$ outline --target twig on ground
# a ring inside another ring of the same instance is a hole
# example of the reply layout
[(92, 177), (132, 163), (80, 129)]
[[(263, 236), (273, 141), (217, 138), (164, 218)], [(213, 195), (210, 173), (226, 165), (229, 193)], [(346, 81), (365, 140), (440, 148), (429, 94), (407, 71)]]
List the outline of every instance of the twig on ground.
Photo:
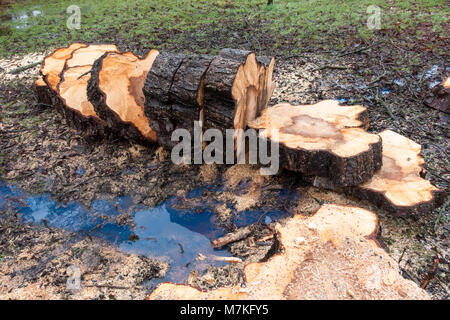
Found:
[(215, 248), (220, 248), (230, 243), (238, 241), (243, 239), (247, 237), (252, 233), (254, 228), (254, 224), (251, 225), (243, 228), (240, 228), (232, 232), (227, 234), (224, 236), (211, 241), (212, 246)]
[(401, 255), (398, 260), (398, 264), (400, 265), (400, 263), (402, 260), (405, 253), (407, 249), (408, 248), (404, 248), (404, 249)]
[(344, 70), (348, 70), (349, 68), (345, 66), (337, 65), (325, 64), (327, 65), (323, 65), (317, 68), (312, 70), (312, 72), (313, 72), (325, 69), (329, 69)]
[(448, 205), (449, 205), (450, 201), (448, 198), (444, 205), (440, 208), (439, 213), (434, 223), (434, 232), (436, 235), (439, 224), (439, 223), (443, 214), (446, 210)]
[(32, 68), (42, 63), (40, 62), (36, 62), (22, 67), (16, 68), (10, 71), (9, 74), (11, 74), (15, 75), (20, 73), (24, 71)]
[(423, 289), (425, 289), (431, 280), (433, 279), (437, 272), (439, 264), (439, 258), (435, 257), (433, 259), (433, 263), (430, 268), (425, 278), (422, 282), (420, 286)]
[(345, 52), (338, 55), (337, 57), (341, 57), (353, 54), (362, 52), (367, 50), (379, 44), (378, 43), (378, 42), (373, 44), (372, 45), (360, 48), (349, 52)]
[[(82, 285), (85, 287), (94, 287), (101, 288), (116, 289), (127, 290), (131, 289), (131, 287), (119, 286), (112, 285), (98, 284), (90, 284), (86, 285)], [(134, 288), (136, 288), (135, 286)]]
[(378, 93), (377, 94), (375, 97), (375, 100), (384, 107), (387, 113), (391, 118), (391, 119), (395, 121), (396, 119), (392, 112), (392, 111), (389, 107), (383, 100), (379, 98)]
[(387, 73), (385, 71), (383, 74), (379, 76), (369, 83), (368, 82), (367, 86), (370, 86), (375, 83), (378, 82), (385, 77)]

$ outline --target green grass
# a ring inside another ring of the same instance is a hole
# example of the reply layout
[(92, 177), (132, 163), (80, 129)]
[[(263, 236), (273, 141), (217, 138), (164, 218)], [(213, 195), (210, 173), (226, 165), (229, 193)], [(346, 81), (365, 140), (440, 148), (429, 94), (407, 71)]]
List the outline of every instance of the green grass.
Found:
[[(430, 25), (430, 30), (444, 36), (448, 26), (449, 11), (445, 0), (419, 0), (413, 1), (393, 0), (387, 5), (383, 0), (354, 0), (338, 1), (320, 0), (274, 1), (274, 5), (267, 6), (265, 0), (136, 0), (113, 1), (80, 0), (75, 3), (71, 0), (55, 0), (50, 2), (36, 1), (20, 1), (6, 8), (0, 16), (0, 56), (38, 51), (51, 47), (64, 46), (73, 41), (100, 42), (116, 42), (125, 49), (146, 49), (150, 48), (178, 50), (190, 52), (213, 53), (224, 46), (247, 47), (267, 52), (284, 51), (294, 54), (306, 46), (313, 46), (317, 48), (342, 47), (353, 41), (362, 39), (367, 41), (375, 37), (379, 31), (368, 30), (366, 24), (369, 15), (366, 11), (369, 5), (378, 5), (381, 9), (382, 30), (393, 31), (400, 33), (413, 29), (420, 24)], [(69, 15), (65, 9), (76, 3), (81, 8), (81, 30), (69, 30), (66, 24)], [(29, 17), (26, 22), (9, 20), (6, 18), (26, 12)], [(32, 16), (32, 10), (41, 10), (42, 15)], [(428, 34), (417, 32), (416, 36), (426, 39)]]

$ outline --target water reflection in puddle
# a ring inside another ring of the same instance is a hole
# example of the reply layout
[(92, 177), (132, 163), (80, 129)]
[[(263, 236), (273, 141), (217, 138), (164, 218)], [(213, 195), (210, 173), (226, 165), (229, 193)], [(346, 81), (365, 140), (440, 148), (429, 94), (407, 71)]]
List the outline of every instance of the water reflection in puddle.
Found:
[[(231, 256), (226, 250), (215, 250), (211, 247), (210, 240), (225, 234), (225, 230), (215, 225), (215, 214), (206, 208), (201, 213), (176, 209), (172, 207), (172, 200), (168, 200), (156, 207), (152, 208), (142, 206), (137, 208), (129, 197), (119, 197), (115, 201), (99, 200), (94, 201), (90, 208), (86, 208), (79, 203), (73, 202), (63, 206), (54, 201), (47, 194), (35, 196), (28, 195), (15, 187), (4, 183), (0, 183), (0, 209), (10, 208), (17, 210), (25, 223), (42, 223), (44, 218), (48, 227), (59, 228), (72, 232), (89, 232), (89, 234), (106, 240), (117, 246), (123, 252), (143, 255), (165, 261), (170, 264), (170, 269), (165, 278), (154, 281), (148, 284), (153, 286), (162, 281), (185, 282), (191, 270), (205, 271), (210, 266), (225, 264), (213, 258), (217, 256)], [(135, 230), (125, 225), (119, 225), (106, 218), (118, 216), (122, 212), (130, 210), (136, 226)], [(207, 257), (201, 261), (197, 258), (199, 254)]]
[[(78, 202), (70, 202), (64, 205), (56, 202), (47, 194), (30, 195), (11, 185), (0, 181), (0, 210), (9, 208), (18, 212), (25, 223), (44, 223), (49, 227), (62, 229), (72, 232), (79, 232), (106, 240), (124, 252), (147, 256), (169, 262), (170, 268), (165, 278), (150, 281), (146, 284), (153, 287), (163, 281), (185, 283), (192, 270), (203, 271), (212, 266), (220, 266), (226, 263), (215, 259), (219, 257), (231, 256), (226, 250), (214, 250), (209, 241), (224, 235), (228, 230), (218, 225), (215, 210), (221, 204), (207, 193), (220, 193), (224, 191), (223, 186), (219, 185), (204, 186), (190, 191), (185, 198), (172, 197), (155, 207), (137, 205), (130, 196), (123, 196), (110, 200), (95, 200), (88, 209)], [(279, 189), (278, 201), (279, 208), (247, 210), (239, 212), (229, 203), (225, 203), (233, 213), (233, 224), (239, 227), (258, 222), (270, 223), (288, 214), (290, 210), (285, 206), (298, 200), (299, 194), (295, 189)], [(125, 225), (120, 225), (115, 222), (117, 217), (125, 212), (131, 215), (136, 228)], [(237, 189), (247, 189), (252, 183), (245, 181)]]
[(17, 29), (22, 29), (30, 27), (29, 21), (28, 21), (30, 17), (36, 17), (40, 15), (43, 15), (42, 11), (37, 9), (34, 9), (28, 12), (24, 11), (15, 12), (17, 13), (11, 13), (11, 20), (16, 23), (17, 23), (16, 28)]

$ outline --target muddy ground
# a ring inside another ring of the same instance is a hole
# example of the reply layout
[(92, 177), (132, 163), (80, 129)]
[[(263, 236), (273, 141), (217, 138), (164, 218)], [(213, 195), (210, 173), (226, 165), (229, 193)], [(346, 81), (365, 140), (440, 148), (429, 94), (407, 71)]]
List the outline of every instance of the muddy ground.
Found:
[[(419, 217), (396, 217), (365, 202), (310, 186), (297, 175), (286, 171), (271, 177), (260, 177), (257, 166), (173, 165), (168, 152), (156, 146), (143, 146), (119, 139), (93, 140), (68, 127), (52, 107), (36, 104), (31, 85), (38, 73), (38, 66), (13, 76), (8, 73), (11, 69), (41, 60), (45, 53), (31, 55), (0, 61), (0, 180), (16, 185), (31, 193), (49, 193), (59, 202), (79, 201), (87, 206), (95, 199), (112, 199), (122, 195), (131, 195), (134, 203), (154, 206), (171, 196), (176, 196), (180, 204), (188, 207), (215, 201), (234, 204), (235, 212), (221, 204), (215, 208), (219, 223), (233, 231), (232, 217), (236, 212), (252, 208), (273, 208), (286, 210), (289, 214), (311, 214), (323, 203), (351, 204), (375, 211), (379, 217), (382, 230), (379, 242), (400, 264), (404, 276), (421, 285), (436, 256), (440, 259), (438, 272), (425, 289), (436, 299), (448, 299), (449, 267), (450, 255), (448, 250), (450, 231), (448, 202), (442, 207)], [(427, 179), (440, 188), (448, 189), (450, 184), (449, 159), (450, 146), (449, 131), (449, 115), (424, 106), (423, 101), (432, 86), (449, 74), (448, 59), (428, 52), (416, 53), (394, 45), (387, 40), (373, 44), (361, 44), (343, 51), (316, 52), (277, 59), (274, 76), (277, 86), (271, 102), (311, 103), (330, 98), (339, 99), (344, 104), (361, 104), (368, 107), (371, 123), (370, 132), (392, 129), (422, 144), (422, 154), (426, 161)], [(96, 238), (38, 226), (23, 225), (14, 210), (2, 210), (0, 214), (0, 298), (55, 298), (68, 299), (91, 298), (104, 299), (127, 298), (143, 299), (150, 289), (141, 286), (146, 280), (162, 277), (170, 266), (150, 258), (124, 254)], [(243, 280), (241, 274), (244, 263), (266, 259), (277, 250), (276, 238), (270, 237), (270, 226), (261, 225), (251, 236), (228, 247), (233, 255), (241, 258), (243, 262), (210, 269), (206, 274), (191, 274), (187, 282), (202, 289), (234, 284)], [(67, 290), (68, 268), (71, 264), (81, 266), (81, 290)], [(206, 191), (194, 200), (185, 198), (190, 190), (208, 184), (224, 186), (221, 192)], [(296, 194), (280, 204), (279, 191), (286, 188)], [(117, 218), (121, 224), (132, 224), (131, 215), (124, 213)]]

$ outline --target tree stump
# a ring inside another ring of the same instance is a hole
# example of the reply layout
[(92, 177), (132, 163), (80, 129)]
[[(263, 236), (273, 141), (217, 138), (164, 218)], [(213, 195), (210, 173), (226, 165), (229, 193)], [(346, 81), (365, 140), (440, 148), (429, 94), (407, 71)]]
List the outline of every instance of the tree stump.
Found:
[(445, 199), (446, 195), (444, 191), (435, 187), (427, 180), (422, 178), (424, 159), (420, 156), (421, 146), (413, 141), (405, 137), (390, 130), (385, 130), (379, 134), (383, 142), (383, 164), (380, 170), (368, 181), (354, 188), (351, 188), (350, 193), (362, 199), (365, 199), (389, 211), (400, 215), (425, 213), (429, 213), (436, 207), (442, 205)]
[(367, 109), (361, 106), (340, 106), (338, 102), (333, 100), (326, 100), (313, 105), (303, 105), (293, 106), (289, 104), (280, 104), (264, 110), (261, 117), (249, 123), (249, 127), (260, 130), (258, 136), (279, 144), (280, 166), (288, 170), (300, 172), (306, 175), (312, 175), (327, 178), (337, 186), (354, 186), (366, 181), (382, 166), (382, 155), (381, 138), (364, 130), (368, 125)]

